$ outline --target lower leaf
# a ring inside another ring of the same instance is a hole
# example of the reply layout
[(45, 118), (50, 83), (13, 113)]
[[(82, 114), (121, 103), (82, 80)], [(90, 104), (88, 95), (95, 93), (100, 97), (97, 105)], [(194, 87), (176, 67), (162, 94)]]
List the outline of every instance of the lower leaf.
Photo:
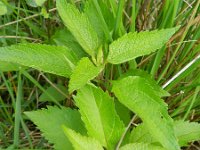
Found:
[(114, 82), (113, 88), (112, 90), (120, 102), (134, 112), (143, 120), (144, 124), (149, 131), (151, 135), (161, 143), (166, 149), (173, 150), (177, 150), (180, 148), (179, 147), (173, 128), (172, 120), (168, 114), (166, 104), (160, 99), (159, 94), (157, 96), (154, 90), (151, 86), (148, 81), (147, 81), (143, 78), (137, 76), (133, 77), (129, 76), (121, 80)]
[(76, 131), (78, 131), (83, 134), (86, 134), (86, 132), (83, 124), (81, 120), (80, 115), (78, 111), (63, 107), (60, 109), (57, 107), (55, 107), (49, 106), (48, 109), (44, 109), (36, 111), (29, 112), (25, 112), (25, 113), (37, 126), (43, 133), (44, 136), (49, 142), (54, 144), (54, 148), (58, 150), (71, 150), (72, 148), (71, 142), (68, 139), (63, 132), (62, 125), (64, 125)]

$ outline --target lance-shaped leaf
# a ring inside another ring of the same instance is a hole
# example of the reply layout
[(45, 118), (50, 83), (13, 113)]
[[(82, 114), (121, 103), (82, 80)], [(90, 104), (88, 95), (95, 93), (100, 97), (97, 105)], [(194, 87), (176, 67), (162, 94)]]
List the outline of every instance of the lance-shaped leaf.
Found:
[(130, 76), (118, 81), (114, 82), (113, 88), (112, 90), (120, 102), (123, 104), (138, 115), (143, 121), (146, 127), (149, 131), (152, 136), (163, 145), (166, 149), (175, 150), (179, 149), (179, 146), (177, 141), (175, 135), (173, 128), (172, 120), (168, 114), (167, 111), (167, 106), (159, 96), (155, 94), (154, 90), (149, 83), (143, 78), (137, 77), (139, 76), (132, 77)]
[(75, 150), (104, 150), (100, 143), (95, 139), (90, 137), (83, 136), (80, 134), (64, 126), (63, 128), (64, 130), (65, 135), (66, 135), (72, 144)]
[(122, 122), (116, 112), (113, 99), (106, 93), (99, 88), (95, 87), (91, 85), (87, 85), (84, 87), (77, 91), (79, 92), (75, 98), (75, 101), (80, 110), (83, 122), (84, 122), (88, 132), (88, 135), (96, 139), (105, 147), (109, 149), (114, 149), (122, 134), (124, 130), (124, 126)]
[(89, 82), (90, 80), (94, 78), (102, 71), (103, 67), (104, 66), (96, 66), (88, 59), (90, 58), (85, 57), (81, 59), (74, 70), (70, 78), (69, 87), (69, 91), (70, 93), (74, 91), (75, 90), (79, 89)]
[(56, 2), (58, 11), (63, 21), (66, 26), (71, 32), (79, 43), (89, 55), (94, 56), (97, 52), (99, 45), (100, 47), (100, 41), (99, 43), (98, 37), (95, 31), (90, 23), (88, 18), (84, 13), (80, 13), (78, 9), (74, 6), (73, 5), (66, 2), (66, 0), (60, 0)]
[(133, 69), (129, 70), (125, 73), (121, 75), (120, 79), (125, 78), (123, 77), (134, 76), (139, 76), (148, 80), (145, 81), (149, 82), (149, 83), (156, 93), (157, 94), (161, 97), (168, 96), (170, 96), (170, 94), (159, 86), (150, 74), (149, 75), (146, 71), (138, 69)]
[(87, 134), (86, 133), (82, 120), (81, 122), (81, 117), (78, 111), (63, 107), (60, 109), (56, 107), (49, 106), (48, 109), (44, 109), (36, 111), (29, 112), (25, 112), (25, 113), (37, 126), (42, 132), (45, 137), (49, 142), (54, 144), (54, 148), (58, 150), (72, 149), (72, 147), (71, 143), (65, 135), (62, 128), (62, 125), (66, 125), (65, 126), (79, 132), (83, 134)]
[(108, 59), (107, 61), (113, 64), (117, 64), (125, 62), (140, 56), (146, 55), (151, 53), (162, 47), (176, 31), (178, 29), (176, 28), (170, 28), (168, 29), (163, 29), (159, 31), (158, 30), (152, 31), (148, 31), (137, 33), (138, 32), (133, 33), (129, 33), (123, 36), (112, 43), (111, 44), (109, 48), (109, 52)]
[(56, 74), (61, 76), (68, 77), (70, 76), (78, 60), (77, 56), (72, 51), (65, 47), (60, 46), (56, 46), (37, 44), (17, 44), (19, 45), (15, 45), (7, 47), (1, 47), (0, 50), (0, 61), (10, 62), (11, 63), (16, 63), (25, 66), (30, 67), (46, 72)]
[(159, 146), (151, 145), (153, 144), (141, 143), (130, 143), (132, 144), (128, 144), (123, 146), (118, 150), (167, 150)]

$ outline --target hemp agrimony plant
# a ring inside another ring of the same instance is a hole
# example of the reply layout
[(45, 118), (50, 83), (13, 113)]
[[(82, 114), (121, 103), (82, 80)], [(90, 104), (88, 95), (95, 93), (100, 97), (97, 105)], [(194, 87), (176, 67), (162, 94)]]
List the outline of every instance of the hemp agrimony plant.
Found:
[[(72, 149), (81, 150), (88, 150), (92, 149), (101, 150), (105, 149), (110, 150), (118, 149), (123, 150), (135, 149), (140, 150), (179, 150), (181, 146), (185, 146), (189, 142), (200, 138), (199, 133), (200, 133), (199, 124), (180, 121), (175, 121), (169, 116), (167, 104), (161, 98), (165, 96), (169, 96), (169, 93), (160, 88), (147, 72), (137, 69), (131, 69), (127, 72), (122, 74), (119, 78), (108, 78), (113, 68), (120, 67), (120, 64), (127, 64), (137, 58), (154, 52), (162, 47), (177, 30), (179, 27), (150, 31), (125, 33), (121, 24), (115, 26), (115, 18), (110, 9), (106, 6), (104, 1), (89, 0), (84, 3), (84, 9), (79, 10), (75, 5), (69, 3), (64, 0), (56, 0), (57, 10), (66, 27), (69, 37), (62, 37), (68, 39), (70, 37), (72, 42), (68, 41), (64, 46), (59, 46), (40, 44), (19, 44), (0, 48), (0, 61), (14, 70), (20, 67), (31, 67), (45, 72), (54, 74), (65, 77), (69, 79), (68, 91), (78, 109), (68, 108), (60, 105), (58, 101), (53, 101), (60, 106), (50, 106), (46, 109), (28, 112), (24, 112), (38, 127), (42, 131), (44, 136), (49, 142), (53, 144), (55, 149), (62, 150), (68, 150)], [(141, 124), (131, 129), (128, 124), (131, 120), (131, 114), (135, 113), (141, 120)]]

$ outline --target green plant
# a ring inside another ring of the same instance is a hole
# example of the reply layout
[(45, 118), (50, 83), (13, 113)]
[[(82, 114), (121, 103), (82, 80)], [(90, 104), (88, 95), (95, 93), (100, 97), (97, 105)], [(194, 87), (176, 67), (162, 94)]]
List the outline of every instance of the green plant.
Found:
[[(199, 139), (199, 124), (180, 121), (173, 121), (167, 111), (167, 104), (160, 98), (169, 95), (166, 91), (162, 90), (151, 77), (143, 71), (135, 69), (125, 73), (118, 79), (112, 77), (108, 80), (104, 81), (104, 74), (106, 74), (106, 67), (110, 65), (125, 63), (141, 56), (149, 54), (161, 48), (178, 29), (179, 27), (152, 31), (138, 32), (140, 33), (133, 32), (123, 35), (124, 30), (119, 17), (112, 35), (110, 31), (110, 24), (105, 21), (104, 11), (108, 12), (109, 19), (113, 21), (113, 16), (109, 10), (102, 10), (103, 3), (92, 0), (87, 1), (84, 12), (80, 12), (74, 5), (68, 3), (64, 0), (59, 0), (57, 3), (57, 9), (64, 23), (71, 34), (70, 36), (76, 39), (78, 50), (73, 49), (74, 45), (60, 46), (56, 46), (40, 44), (22, 44), (5, 47), (0, 48), (0, 60), (7, 65), (6, 69), (11, 66), (10, 70), (18, 70), (25, 75), (24, 66), (33, 68), (69, 78), (69, 94), (73, 96), (74, 103), (80, 110), (62, 107), (56, 100), (52, 100), (60, 107), (50, 106), (46, 109), (25, 113), (39, 128), (50, 142), (54, 144), (55, 149), (87, 149), (149, 149), (166, 149), (173, 150), (180, 149), (180, 146), (185, 146), (188, 142)], [(126, 106), (126, 110), (129, 115), (129, 110), (135, 113), (142, 120), (142, 124), (130, 131), (130, 124), (123, 120), (130, 119), (130, 115), (124, 119), (121, 111), (115, 108), (116, 103), (122, 107)], [(21, 73), (18, 78), (21, 87)]]

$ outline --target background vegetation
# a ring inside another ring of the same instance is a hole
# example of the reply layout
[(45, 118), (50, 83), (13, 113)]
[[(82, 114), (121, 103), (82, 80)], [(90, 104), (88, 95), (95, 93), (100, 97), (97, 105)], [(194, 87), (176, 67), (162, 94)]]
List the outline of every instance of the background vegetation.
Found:
[[(199, 0), (133, 0), (119, 1), (117, 9), (112, 4), (118, 2), (115, 0), (104, 0), (108, 7), (113, 10), (114, 20), (107, 19), (114, 32), (114, 39), (130, 31), (135, 32), (173, 27), (181, 25), (180, 29), (168, 42), (165, 47), (147, 56), (138, 58), (134, 61), (114, 66), (110, 65), (106, 66), (105, 76), (105, 80), (118, 78), (123, 73), (132, 68), (139, 68), (146, 71), (154, 77), (158, 84), (159, 84), (172, 95), (164, 99), (169, 104), (169, 115), (175, 119), (181, 119), (200, 122), (200, 97), (199, 93), (200, 87), (200, 26), (200, 13)], [(24, 111), (36, 110), (40, 108), (44, 108), (48, 105), (54, 105), (50, 102), (46, 102), (47, 96), (43, 93), (47, 88), (49, 93), (53, 93), (53, 97), (60, 100), (60, 105), (73, 107), (74, 105), (71, 96), (67, 94), (67, 89), (68, 81), (64, 78), (32, 69), (28, 69), (23, 72), (22, 81), (17, 78), (18, 72), (10, 72), (10, 66), (5, 66), (2, 61), (0, 64), (0, 148), (4, 148), (11, 147), (14, 142), (19, 141), (19, 148), (44, 148), (51, 149), (52, 147), (41, 135), (40, 131), (23, 115)], [(56, 9), (56, 4), (54, 0), (41, 1), (27, 0), (17, 0), (13, 1), (0, 0), (0, 46), (7, 46), (18, 43), (39, 43), (55, 45), (64, 45), (74, 41), (70, 37), (60, 18)], [(84, 0), (67, 0), (75, 5), (82, 11), (84, 7)], [(200, 145), (198, 141), (190, 144), (186, 149), (199, 149)], [(20, 128), (15, 127), (18, 120), (20, 123)], [(20, 103), (16, 105), (17, 99), (21, 99)], [(122, 20), (122, 23), (118, 24), (117, 20)], [(141, 120), (137, 120), (133, 123), (137, 124)], [(107, 71), (111, 74), (106, 74)], [(16, 67), (11, 64), (12, 67)]]

